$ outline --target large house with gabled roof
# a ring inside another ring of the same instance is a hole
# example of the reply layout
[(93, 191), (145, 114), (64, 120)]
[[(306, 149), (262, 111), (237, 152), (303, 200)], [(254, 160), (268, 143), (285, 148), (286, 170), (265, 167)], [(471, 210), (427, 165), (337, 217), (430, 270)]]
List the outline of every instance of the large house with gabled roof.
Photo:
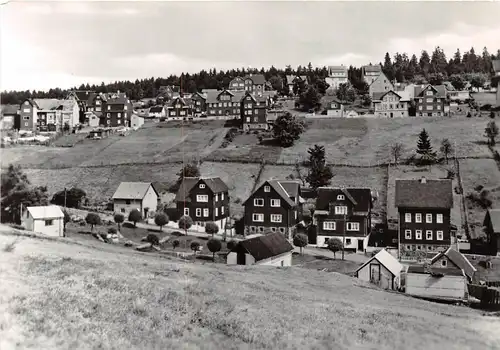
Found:
[(147, 217), (149, 212), (155, 212), (157, 209), (158, 203), (160, 196), (152, 183), (140, 182), (121, 182), (114, 194), (112, 198), (113, 202), (113, 209), (115, 213), (119, 213), (124, 215), (126, 219), (132, 210), (137, 209), (145, 219)]
[(248, 91), (253, 93), (258, 94), (262, 93), (265, 89), (266, 81), (265, 76), (262, 74), (250, 74), (245, 77), (244, 78), (244, 91)]
[(364, 252), (368, 244), (369, 236), (371, 232), (371, 213), (373, 206), (373, 199), (371, 190), (368, 188), (349, 188), (327, 187), (319, 187), (317, 191), (316, 208), (314, 212), (314, 222), (316, 226), (316, 241), (311, 241), (311, 244), (320, 247), (326, 247), (329, 239), (336, 238), (344, 241), (345, 236), (344, 249), (353, 251)]
[(245, 234), (263, 233), (268, 231), (281, 233), (288, 239), (292, 238), (293, 230), (301, 217), (301, 209), (303, 201), (301, 197), (301, 187), (299, 181), (289, 180), (268, 180), (261, 184), (249, 197), (243, 204), (244, 208), (244, 220)]
[(286, 82), (289, 92), (289, 94), (293, 94), (294, 90), (294, 85), (297, 83), (304, 83), (305, 86), (309, 85), (308, 84), (308, 79), (307, 75), (286, 75)]
[(187, 98), (179, 97), (175, 97), (166, 104), (166, 115), (169, 120), (183, 120), (187, 118), (193, 118), (193, 112), (192, 105), (191, 101)]
[(414, 97), (416, 108), (416, 116), (427, 116), (429, 117), (434, 116), (445, 116), (445, 109), (446, 104), (447, 92), (445, 85), (434, 85), (428, 84), (426, 85), (421, 85), (415, 86)]
[(378, 117), (394, 118), (409, 117), (409, 109), (410, 99), (405, 91), (396, 91), (390, 90), (386, 92), (376, 92), (373, 94), (372, 101), (374, 108), (375, 116)]
[(258, 130), (269, 130), (269, 125), (267, 119), (268, 98), (264, 96), (256, 96), (247, 91), (242, 99), (241, 104), (241, 111), (242, 117), (243, 131)]
[(215, 223), (222, 232), (225, 228), (229, 218), (229, 197), (228, 186), (218, 177), (205, 178), (191, 177), (185, 177), (180, 186), (175, 198), (176, 205), (179, 216), (187, 215), (191, 217), (194, 223), (198, 226), (205, 226), (205, 223), (211, 221)]
[(240, 118), (241, 112), (241, 98), (245, 95), (245, 91), (241, 90), (235, 91), (231, 91), (226, 89), (222, 90), (210, 89), (206, 89), (202, 91), (202, 95), (206, 98), (206, 111), (207, 117), (212, 117), (228, 119), (236, 118)]
[(342, 84), (348, 83), (348, 70), (347, 66), (341, 65), (339, 66), (329, 66), (328, 69), (328, 75), (325, 79), (325, 82), (329, 85), (329, 89), (338, 89), (338, 87)]

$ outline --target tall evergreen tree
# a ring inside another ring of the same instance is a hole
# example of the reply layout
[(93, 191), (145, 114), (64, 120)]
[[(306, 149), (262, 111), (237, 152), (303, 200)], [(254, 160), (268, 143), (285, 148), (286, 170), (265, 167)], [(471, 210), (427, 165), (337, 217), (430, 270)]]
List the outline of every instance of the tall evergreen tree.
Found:
[(313, 189), (317, 189), (318, 187), (325, 186), (329, 185), (331, 178), (332, 180), (333, 174), (330, 167), (326, 166), (325, 151), (324, 146), (316, 145), (308, 149), (309, 159), (309, 166), (308, 175), (306, 176), (306, 180)]
[(433, 150), (429, 136), (426, 130), (423, 128), (419, 135), (419, 138), (417, 142), (417, 148), (416, 152), (420, 157), (421, 164), (431, 164), (436, 158), (437, 154)]

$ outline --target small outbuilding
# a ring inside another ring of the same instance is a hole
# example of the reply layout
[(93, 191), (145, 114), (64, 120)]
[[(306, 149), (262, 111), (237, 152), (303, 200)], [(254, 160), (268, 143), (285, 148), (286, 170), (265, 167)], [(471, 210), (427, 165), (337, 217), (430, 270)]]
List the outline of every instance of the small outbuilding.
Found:
[(384, 249), (383, 249), (372, 257), (355, 271), (355, 276), (362, 280), (370, 282), (384, 289), (396, 290), (400, 288), (401, 284), (401, 273), (404, 267), (396, 258)]
[(39, 206), (27, 207), (22, 218), (22, 224), (26, 230), (43, 234), (55, 237), (64, 237), (64, 214), (60, 207), (55, 205), (50, 205), (48, 206)]
[(131, 127), (135, 129), (140, 128), (144, 123), (144, 118), (139, 116), (140, 115), (134, 114), (131, 117)]
[(284, 266), (292, 266), (292, 257), (293, 247), (284, 236), (284, 235), (278, 232), (275, 232), (241, 241), (231, 250), (227, 257), (227, 265), (255, 265)]
[(120, 213), (127, 217), (132, 210), (137, 209), (144, 218), (148, 217), (148, 212), (155, 212), (158, 204), (159, 195), (152, 183), (136, 182), (121, 182), (111, 199), (113, 199), (114, 211), (116, 213)]

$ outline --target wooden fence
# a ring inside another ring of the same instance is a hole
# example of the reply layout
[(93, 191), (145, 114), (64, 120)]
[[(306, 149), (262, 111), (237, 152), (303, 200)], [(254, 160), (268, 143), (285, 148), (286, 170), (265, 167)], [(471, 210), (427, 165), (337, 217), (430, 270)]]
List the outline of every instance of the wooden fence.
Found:
[(500, 309), (500, 293), (499, 289), (491, 288), (481, 285), (468, 284), (468, 291), (470, 295), (480, 300), (480, 304), (481, 308), (490, 309)]

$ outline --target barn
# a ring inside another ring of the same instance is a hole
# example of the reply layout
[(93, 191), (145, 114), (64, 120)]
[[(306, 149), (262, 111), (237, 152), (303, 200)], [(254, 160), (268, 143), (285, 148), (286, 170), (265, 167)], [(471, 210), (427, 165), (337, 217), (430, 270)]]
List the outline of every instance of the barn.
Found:
[(402, 264), (392, 255), (384, 249), (383, 249), (372, 257), (355, 271), (355, 276), (362, 280), (370, 282), (384, 289), (396, 290), (400, 288), (401, 272), (404, 268)]

